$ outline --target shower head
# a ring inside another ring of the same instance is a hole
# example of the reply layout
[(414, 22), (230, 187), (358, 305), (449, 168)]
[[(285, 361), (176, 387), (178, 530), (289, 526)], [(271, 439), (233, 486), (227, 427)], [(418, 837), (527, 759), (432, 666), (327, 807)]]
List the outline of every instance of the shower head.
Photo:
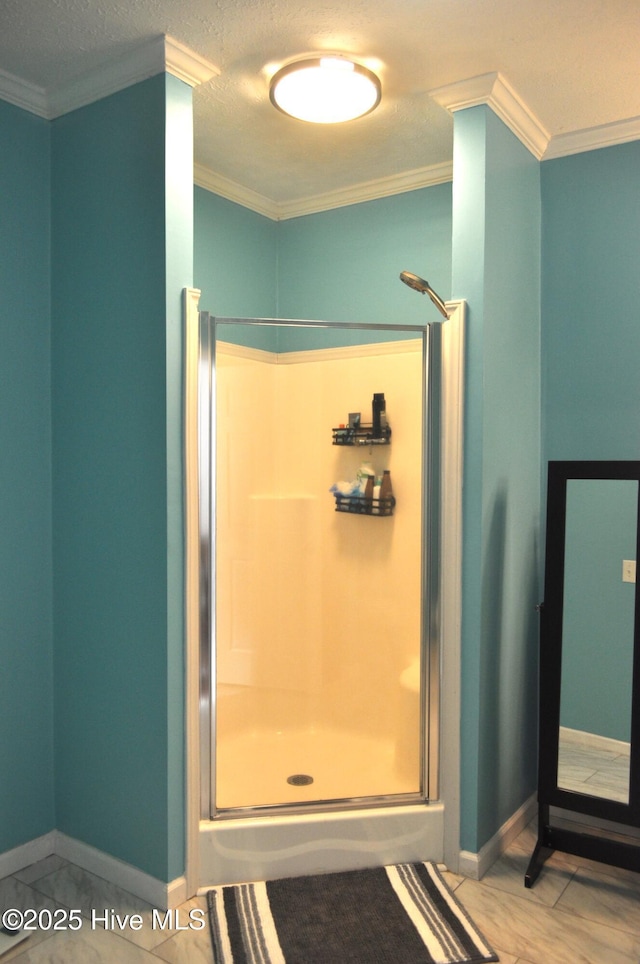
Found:
[(449, 316), (446, 307), (443, 301), (431, 287), (427, 281), (412, 273), (407, 271), (400, 272), (400, 279), (408, 286), (422, 294), (428, 294), (431, 300), (446, 320)]

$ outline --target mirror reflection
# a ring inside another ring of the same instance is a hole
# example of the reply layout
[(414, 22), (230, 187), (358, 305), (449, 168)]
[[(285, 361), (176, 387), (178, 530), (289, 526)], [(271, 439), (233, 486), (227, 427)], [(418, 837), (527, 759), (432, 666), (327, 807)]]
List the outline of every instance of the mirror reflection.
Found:
[(630, 751), (635, 594), (635, 568), (638, 486), (636, 480), (604, 479), (571, 479), (567, 481), (562, 642), (562, 662), (558, 778), (559, 788), (625, 803), (629, 802)]

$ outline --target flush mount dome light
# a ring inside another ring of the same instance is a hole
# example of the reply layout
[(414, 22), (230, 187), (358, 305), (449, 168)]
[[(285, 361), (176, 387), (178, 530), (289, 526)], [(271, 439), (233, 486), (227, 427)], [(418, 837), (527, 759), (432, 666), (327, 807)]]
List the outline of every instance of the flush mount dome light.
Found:
[(361, 65), (341, 57), (322, 57), (301, 60), (283, 67), (273, 76), (270, 87), (270, 97), (273, 105), (288, 115), (308, 122), (325, 124), (338, 123), (357, 118), (372, 111), (381, 100), (381, 86), (378, 77), (371, 71)]

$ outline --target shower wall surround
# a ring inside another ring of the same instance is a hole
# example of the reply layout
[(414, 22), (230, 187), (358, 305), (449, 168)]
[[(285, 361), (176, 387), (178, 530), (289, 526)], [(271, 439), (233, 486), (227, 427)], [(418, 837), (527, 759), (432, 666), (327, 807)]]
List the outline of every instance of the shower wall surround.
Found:
[[(371, 736), (392, 737), (399, 720), (400, 675), (419, 655), (421, 635), (422, 393), (422, 341), (412, 340), (346, 350), (337, 349), (277, 354), (218, 343), (216, 354), (218, 412), (217, 463), (218, 680), (222, 697), (239, 685), (278, 690), (297, 695), (298, 719), (286, 719), (287, 727), (328, 724)], [(370, 460), (378, 472), (391, 467), (398, 505), (395, 517), (384, 519), (337, 514), (329, 486), (338, 479), (353, 478), (363, 460)], [(384, 391), (394, 435), (390, 446), (343, 448), (332, 445), (331, 427), (344, 420), (348, 411), (369, 411), (373, 391)], [(412, 728), (415, 792), (419, 789), (419, 701), (416, 695)], [(218, 705), (218, 727), (262, 725), (265, 720), (236, 720)]]

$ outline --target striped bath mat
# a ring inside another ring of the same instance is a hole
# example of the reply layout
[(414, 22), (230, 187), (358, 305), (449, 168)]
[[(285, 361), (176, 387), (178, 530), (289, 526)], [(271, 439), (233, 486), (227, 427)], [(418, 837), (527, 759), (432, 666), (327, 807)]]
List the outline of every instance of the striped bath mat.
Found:
[(476, 964), (499, 960), (447, 886), (433, 863), (417, 863), (214, 888), (207, 895), (215, 964), (430, 964)]

